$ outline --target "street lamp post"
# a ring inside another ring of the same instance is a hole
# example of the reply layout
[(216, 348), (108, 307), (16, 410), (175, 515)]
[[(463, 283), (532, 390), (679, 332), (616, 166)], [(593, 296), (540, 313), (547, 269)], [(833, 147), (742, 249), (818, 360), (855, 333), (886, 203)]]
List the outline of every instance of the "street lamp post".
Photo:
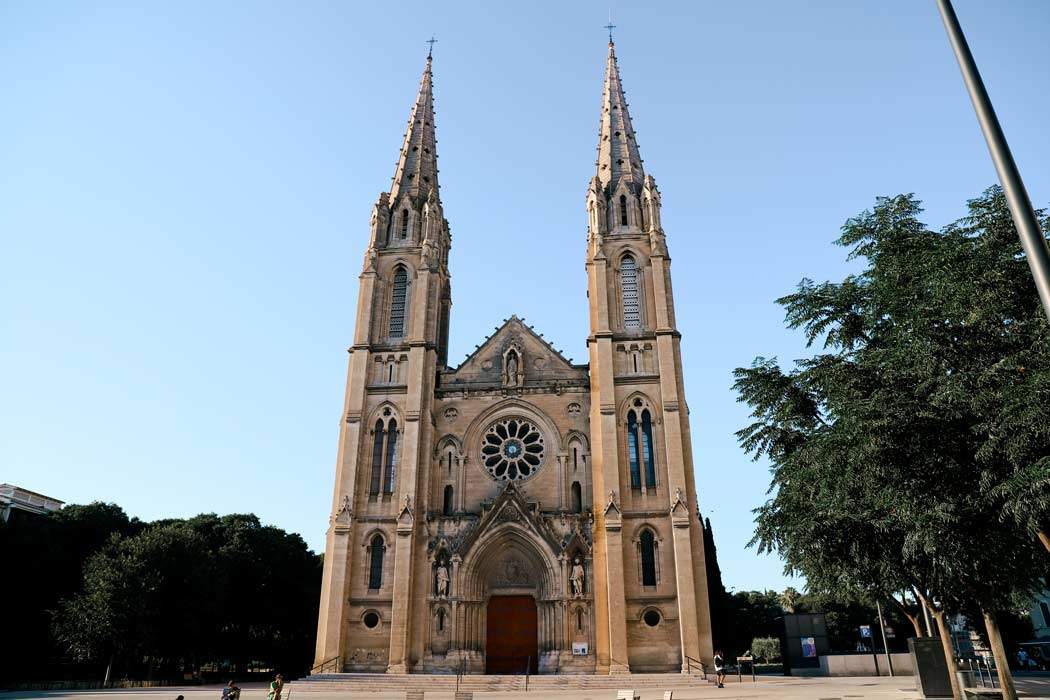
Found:
[(937, 0), (938, 7), (957, 61), (1006, 197), (1013, 220), (1026, 255), (1045, 314), (1050, 321), (1050, 250), (1040, 228), (1038, 220), (981, 77), (950, 0)]

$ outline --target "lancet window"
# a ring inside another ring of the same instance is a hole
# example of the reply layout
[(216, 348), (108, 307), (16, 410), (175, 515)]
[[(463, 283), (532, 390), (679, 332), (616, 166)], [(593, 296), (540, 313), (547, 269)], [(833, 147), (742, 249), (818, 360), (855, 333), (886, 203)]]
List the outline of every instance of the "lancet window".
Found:
[(393, 493), (398, 463), (398, 432), (396, 419), (389, 417), (389, 409), (386, 409), (387, 415), (377, 420), (373, 432), (373, 441), (371, 471), (369, 485), (369, 495), (376, 498), (379, 494), (389, 495)]
[(389, 336), (393, 338), (402, 338), (405, 334), (405, 321), (408, 279), (407, 272), (404, 267), (398, 267), (393, 278), (389, 324)]
[(385, 551), (385, 543), (382, 535), (377, 533), (372, 537), (368, 548), (369, 564), (369, 581), (368, 588), (371, 590), (379, 590), (382, 586), (383, 570)]
[(639, 541), (642, 586), (653, 586), (657, 585), (656, 555), (657, 550), (656, 539), (651, 529), (644, 529), (641, 533)]
[(620, 268), (620, 279), (623, 320), (624, 329), (641, 329), (641, 321), (639, 295), (638, 272), (636, 262), (633, 256), (627, 255), (622, 258)]
[(644, 477), (644, 484), (646, 488), (654, 488), (656, 484), (655, 447), (654, 449), (652, 418), (649, 410), (640, 399), (636, 399), (632, 408), (627, 413), (626, 431), (629, 469), (631, 488), (642, 489)]

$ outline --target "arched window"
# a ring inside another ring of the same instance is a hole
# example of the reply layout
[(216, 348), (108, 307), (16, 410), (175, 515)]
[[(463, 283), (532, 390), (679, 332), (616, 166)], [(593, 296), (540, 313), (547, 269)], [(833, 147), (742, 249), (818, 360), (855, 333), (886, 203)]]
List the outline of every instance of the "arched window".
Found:
[(385, 547), (383, 537), (379, 534), (375, 534), (371, 540), (369, 548), (369, 584), (368, 586), (370, 590), (379, 590), (382, 586), (383, 570)]
[(582, 489), (579, 482), (572, 482), (571, 489), (572, 511), (575, 513), (582, 513)]
[(583, 610), (578, 608), (576, 611), (576, 626), (578, 632), (583, 630)]
[(641, 329), (639, 298), (638, 272), (635, 260), (632, 256), (628, 255), (621, 260), (620, 273), (621, 291), (623, 315), (623, 324), (625, 329)]
[(401, 213), (399, 238), (403, 240), (407, 238), (408, 232), (409, 217), (409, 213), (408, 209), (403, 209)]
[(437, 612), (437, 632), (444, 632), (445, 622), (445, 613), (444, 609), (439, 608)]
[(650, 488), (655, 487), (656, 483), (656, 479), (651, 416), (648, 410), (643, 410), (641, 418), (641, 427), (642, 455), (644, 460), (645, 470), (646, 486)]
[(391, 299), (391, 307), (389, 325), (389, 337), (399, 338), (405, 335), (405, 317), (407, 294), (407, 285), (408, 279), (407, 272), (404, 267), (398, 267), (394, 275)]
[(619, 198), (619, 204), (620, 222), (621, 226), (628, 226), (628, 214), (627, 199), (625, 195), (621, 195)]
[(638, 424), (636, 414), (634, 410), (628, 411), (627, 426), (627, 443), (631, 488), (641, 488), (640, 462)]
[(393, 494), (394, 486), (398, 456), (398, 437), (396, 420), (391, 419), (387, 431), (387, 435), (383, 490), (384, 494)]
[(577, 471), (578, 467), (579, 449), (577, 445), (573, 445), (572, 451), (573, 471)]
[(447, 516), (451, 516), (453, 512), (453, 499), (454, 491), (452, 485), (446, 485), (444, 489), (443, 500), (443, 515)]
[(380, 491), (383, 460), (383, 448), (384, 432), (382, 420), (378, 420), (375, 426), (370, 485), (369, 493), (373, 496), (378, 495)]
[(643, 586), (655, 586), (657, 582), (656, 573), (656, 547), (655, 538), (651, 530), (647, 529), (642, 531), (640, 538), (641, 568)]

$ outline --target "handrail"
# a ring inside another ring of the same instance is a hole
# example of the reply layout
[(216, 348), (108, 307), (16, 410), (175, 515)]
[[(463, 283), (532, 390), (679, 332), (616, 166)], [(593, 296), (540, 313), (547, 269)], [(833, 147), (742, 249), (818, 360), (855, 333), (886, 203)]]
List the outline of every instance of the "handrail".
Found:
[(318, 664), (311, 668), (308, 675), (313, 675), (315, 671), (319, 671), (323, 672), (325, 667), (329, 664), (335, 661), (338, 661), (341, 657), (339, 654)]
[(700, 668), (703, 675), (704, 680), (707, 681), (707, 673), (706, 668), (702, 661), (684, 654), (684, 659), (685, 659), (687, 668), (686, 670), (687, 674), (691, 674), (694, 665)]
[(525, 673), (525, 691), (528, 692), (529, 686), (529, 677), (531, 669), (531, 654), (527, 660), (526, 668)]
[(460, 661), (459, 667), (456, 674), (456, 693), (460, 692), (460, 683), (463, 676), (465, 672), (465, 659), (461, 658)]

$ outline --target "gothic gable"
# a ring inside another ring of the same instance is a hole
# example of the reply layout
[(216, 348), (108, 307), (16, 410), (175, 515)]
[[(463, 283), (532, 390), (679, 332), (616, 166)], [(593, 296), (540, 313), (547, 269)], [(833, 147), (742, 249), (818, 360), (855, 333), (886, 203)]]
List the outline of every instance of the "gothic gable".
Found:
[(561, 548), (558, 536), (543, 519), (540, 514), (539, 504), (526, 502), (524, 491), (512, 480), (497, 496), (491, 503), (482, 503), (482, 514), (478, 523), (459, 545), (457, 553), (465, 558), (479, 537), (505, 523), (514, 523), (545, 542), (551, 552), (560, 552)]
[(507, 320), (456, 368), (443, 373), (441, 383), (444, 389), (467, 388), (484, 388), (514, 390), (566, 382), (588, 381), (587, 365), (574, 365), (521, 319), (514, 315)]

